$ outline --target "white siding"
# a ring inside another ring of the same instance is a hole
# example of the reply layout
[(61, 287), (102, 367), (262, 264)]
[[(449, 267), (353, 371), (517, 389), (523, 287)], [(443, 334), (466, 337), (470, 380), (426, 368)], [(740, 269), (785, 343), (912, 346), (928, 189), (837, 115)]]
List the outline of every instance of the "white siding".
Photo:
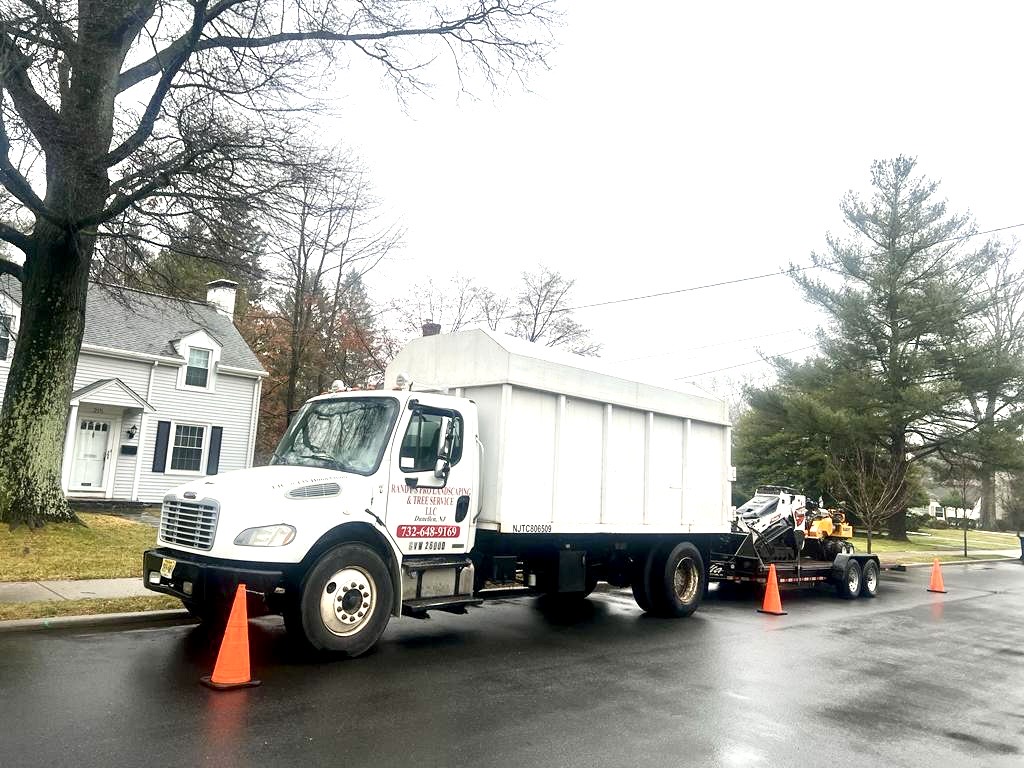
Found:
[(4, 294), (0, 294), (0, 314), (9, 315), (14, 316), (13, 326), (6, 359), (0, 361), (0, 407), (2, 405), (11, 363), (14, 353), (16, 333), (19, 325), (19, 316), (20, 312), (14, 301)]
[(123, 455), (120, 451), (121, 445), (138, 445), (138, 434), (133, 441), (127, 437), (127, 430), (133, 425), (138, 429), (140, 424), (141, 411), (126, 412), (123, 417), (118, 438), (115, 444), (114, 455), (116, 461), (113, 494), (114, 499), (132, 500), (132, 488), (137, 455)]
[(204, 442), (208, 447), (210, 436), (210, 427), (219, 426), (223, 429), (219, 468), (219, 473), (244, 468), (249, 461), (250, 423), (256, 379), (219, 373), (215, 392), (184, 391), (176, 388), (177, 368), (161, 365), (156, 369), (152, 394), (149, 401), (156, 411), (148, 419), (147, 432), (138, 452), (141, 463), (139, 501), (159, 502), (169, 489), (196, 478), (195, 474), (166, 472), (156, 473), (152, 472), (158, 421), (166, 421), (205, 425)]
[[(100, 356), (82, 352), (79, 358), (74, 381), (73, 389), (77, 390), (89, 385), (98, 380), (118, 378), (142, 398), (146, 398), (146, 393), (151, 363), (143, 361), (125, 360)], [(125, 402), (124, 406), (133, 406), (136, 404)]]

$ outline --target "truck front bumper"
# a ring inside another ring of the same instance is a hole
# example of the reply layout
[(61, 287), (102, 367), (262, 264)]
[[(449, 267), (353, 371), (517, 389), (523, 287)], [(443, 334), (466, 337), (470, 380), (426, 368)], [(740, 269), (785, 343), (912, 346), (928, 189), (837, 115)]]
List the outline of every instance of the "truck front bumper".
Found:
[(287, 592), (287, 576), (281, 568), (257, 563), (228, 561), (167, 549), (147, 550), (144, 554), (143, 580), (145, 588), (203, 605), (229, 602), (233, 597), (239, 584), (244, 584), (247, 592), (261, 594), (270, 610)]

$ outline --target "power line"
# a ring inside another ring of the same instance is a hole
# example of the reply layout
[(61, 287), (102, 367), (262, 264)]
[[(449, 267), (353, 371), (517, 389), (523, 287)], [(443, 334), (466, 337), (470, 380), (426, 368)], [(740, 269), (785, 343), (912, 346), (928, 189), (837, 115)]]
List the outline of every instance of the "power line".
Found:
[(630, 362), (668, 356), (682, 352), (702, 350), (721, 347), (746, 341), (771, 337), (798, 332), (803, 333), (807, 333), (803, 327), (799, 327), (776, 332), (751, 336), (710, 344), (692, 347), (681, 348), (655, 354), (624, 359), (607, 361), (613, 363), (621, 363)]
[[(674, 378), (673, 380), (679, 380), (690, 379), (723, 371), (766, 362), (766, 358), (763, 357), (759, 359), (717, 369), (696, 373)], [(780, 357), (812, 349), (820, 346), (816, 343), (808, 346), (771, 355), (768, 357)]]
[[(559, 312), (568, 312), (674, 295), (737, 284), (790, 274), (825, 267), (836, 263), (836, 259), (830, 262), (794, 267), (788, 269), (737, 278), (637, 296), (609, 300), (553, 310)], [(945, 243), (965, 240), (976, 237), (1024, 227), (1024, 222), (1008, 225), (955, 237), (946, 238), (930, 243), (928, 247)], [(529, 313), (519, 313), (502, 317), (503, 320), (529, 316)], [(883, 251), (872, 255), (883, 255)]]

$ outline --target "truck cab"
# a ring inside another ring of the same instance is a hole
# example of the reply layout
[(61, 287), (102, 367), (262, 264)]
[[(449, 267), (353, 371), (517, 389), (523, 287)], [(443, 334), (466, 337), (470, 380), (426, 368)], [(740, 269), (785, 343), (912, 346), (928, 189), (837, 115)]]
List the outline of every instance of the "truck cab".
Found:
[(268, 465), (200, 479), (174, 489), (163, 501), (157, 548), (144, 553), (145, 583), (149, 589), (179, 597), (189, 611), (203, 619), (220, 616), (239, 583), (245, 584), (255, 610), (283, 614), (287, 624), (317, 648), (357, 655), (374, 643), (391, 616), (442, 607), (457, 610), (472, 602), (473, 565), (467, 555), (473, 546), (480, 499), (480, 450), (476, 405), (463, 397), (404, 390), (335, 392), (311, 399), (295, 415)]

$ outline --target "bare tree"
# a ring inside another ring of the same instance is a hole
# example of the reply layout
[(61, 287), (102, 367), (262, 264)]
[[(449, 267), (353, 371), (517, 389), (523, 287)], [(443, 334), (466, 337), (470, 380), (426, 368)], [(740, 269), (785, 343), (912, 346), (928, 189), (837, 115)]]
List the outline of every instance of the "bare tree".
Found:
[(520, 76), (530, 67), (544, 63), (552, 14), (549, 0), (478, 0), (469, 5), (385, 0), (194, 0), (186, 4), (160, 0), (0, 0), (0, 181), (6, 193), (0, 199), (0, 237), (24, 253), (24, 264), (0, 258), (0, 271), (23, 281), (21, 330), (0, 415), (0, 520), (13, 525), (73, 518), (60, 489), (60, 461), (72, 380), (83, 331), (87, 285), (97, 239), (115, 236), (153, 237), (169, 219), (205, 210), (210, 199), (244, 198), (272, 186), (278, 169), (294, 164), (281, 145), (294, 129), (295, 116), (316, 108), (324, 73), (337, 71), (351, 54), (377, 63), (401, 95), (426, 88), (430, 60), (450, 53), (460, 74), (497, 83), (502, 72)]
[(308, 355), (313, 350), (321, 359), (345, 318), (343, 311), (346, 297), (343, 288), (347, 274), (355, 274), (361, 277), (378, 265), (400, 241), (402, 233), (397, 227), (379, 222), (376, 202), (371, 196), (365, 173), (349, 155), (336, 149), (310, 155), (309, 161), (289, 172), (289, 178), (280, 184), (274, 195), (274, 214), (268, 214), (267, 261), (279, 287), (273, 307), (286, 321), (289, 331), (289, 364), (287, 373), (285, 405), (289, 412), (310, 393), (298, 394), (300, 369), (307, 366)]
[(415, 336), (420, 334), (424, 325), (431, 323), (438, 323), (444, 332), (448, 333), (457, 331), (478, 320), (480, 311), (480, 298), (484, 290), (477, 287), (473, 279), (462, 275), (456, 275), (442, 283), (431, 277), (417, 281), (404, 298), (393, 301), (391, 308), (395, 314), (399, 332), (407, 336)]
[(873, 530), (879, 528), (895, 514), (902, 510), (907, 496), (906, 472), (900, 463), (891, 462), (886, 454), (874, 448), (855, 443), (841, 448), (830, 447), (827, 457), (828, 469), (836, 489), (836, 496), (848, 500), (852, 512), (863, 522), (867, 537), (867, 551), (871, 554)]
[(590, 338), (590, 331), (572, 317), (571, 293), (576, 282), (544, 266), (539, 266), (535, 271), (522, 273), (522, 286), (513, 296), (504, 299), (490, 292), (482, 297), (483, 317), (491, 330), (507, 330), (512, 335), (546, 346), (564, 348), (576, 354), (594, 356), (600, 352), (601, 346)]

